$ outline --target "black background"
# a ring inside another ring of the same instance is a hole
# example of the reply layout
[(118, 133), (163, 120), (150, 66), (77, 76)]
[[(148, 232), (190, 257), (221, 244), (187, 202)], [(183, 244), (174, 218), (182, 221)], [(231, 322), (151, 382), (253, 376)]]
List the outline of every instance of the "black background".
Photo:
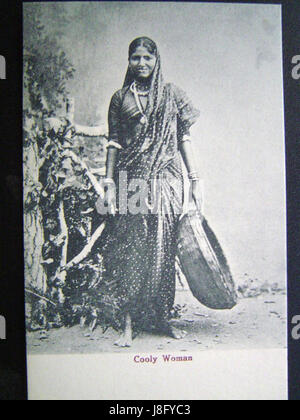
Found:
[[(0, 54), (6, 58), (7, 66), (7, 80), (0, 80), (0, 146), (1, 172), (0, 191), (1, 195), (0, 216), (1, 229), (0, 250), (0, 315), (5, 316), (7, 324), (7, 340), (0, 340), (0, 400), (25, 400), (27, 395), (26, 374), (24, 304), (22, 192), (22, 2), (18, 0), (0, 0)], [(296, 341), (291, 338), (291, 320), (294, 315), (300, 315), (300, 188), (300, 155), (299, 151), (300, 133), (300, 80), (294, 80), (291, 75), (293, 66), (291, 61), (293, 56), (300, 55), (300, 0), (288, 0), (286, 1), (253, 1), (248, 3), (283, 4), (284, 77), (287, 174), (288, 243), (288, 251), (289, 335), (289, 400), (300, 400), (300, 340)], [(10, 188), (14, 179), (14, 188)]]

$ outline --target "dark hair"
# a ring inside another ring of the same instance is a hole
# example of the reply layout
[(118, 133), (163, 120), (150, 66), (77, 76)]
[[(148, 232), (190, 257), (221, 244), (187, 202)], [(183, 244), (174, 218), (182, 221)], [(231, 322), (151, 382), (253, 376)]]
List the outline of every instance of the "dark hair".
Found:
[(145, 47), (148, 51), (149, 53), (154, 55), (157, 56), (157, 47), (154, 41), (147, 37), (139, 37), (132, 41), (129, 47), (129, 59), (134, 52), (135, 52), (138, 47)]

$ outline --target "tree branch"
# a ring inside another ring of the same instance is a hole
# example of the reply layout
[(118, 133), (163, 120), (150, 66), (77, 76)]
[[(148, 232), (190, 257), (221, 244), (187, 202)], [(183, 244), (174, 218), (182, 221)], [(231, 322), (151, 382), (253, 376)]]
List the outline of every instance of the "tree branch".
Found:
[(86, 164), (72, 151), (67, 149), (64, 153), (65, 156), (69, 157), (76, 163), (80, 165), (85, 172), (85, 173), (88, 177), (89, 178), (92, 185), (99, 196), (103, 198), (104, 196), (104, 191), (97, 179), (88, 168)]
[(56, 307), (57, 305), (57, 304), (51, 301), (51, 300), (44, 297), (26, 288), (25, 287), (25, 292), (26, 292), (33, 295), (34, 296), (47, 302), (51, 304)]
[(67, 262), (68, 239), (69, 238), (68, 233), (68, 229), (67, 224), (65, 219), (64, 208), (64, 204), (62, 200), (61, 199), (59, 206), (59, 217), (61, 232), (61, 234), (64, 238), (62, 249), (60, 264), (59, 268), (58, 269), (55, 274), (54, 278), (59, 281), (58, 288), (58, 293), (59, 297), (58, 298), (60, 303), (64, 303), (64, 297), (61, 286), (62, 287), (65, 283), (66, 277), (66, 271), (61, 271), (61, 267), (65, 266)]
[(94, 137), (105, 136), (104, 131), (105, 133), (105, 129), (101, 126), (93, 126), (95, 127), (87, 126), (83, 126), (75, 123), (74, 125), (76, 130), (76, 133), (79, 135), (83, 135), (91, 137)]
[(61, 270), (67, 271), (73, 267), (73, 266), (78, 264), (88, 256), (92, 249), (94, 245), (101, 235), (105, 227), (105, 223), (103, 222), (96, 230), (91, 237), (89, 241), (82, 251), (67, 264), (63, 267), (61, 267)]

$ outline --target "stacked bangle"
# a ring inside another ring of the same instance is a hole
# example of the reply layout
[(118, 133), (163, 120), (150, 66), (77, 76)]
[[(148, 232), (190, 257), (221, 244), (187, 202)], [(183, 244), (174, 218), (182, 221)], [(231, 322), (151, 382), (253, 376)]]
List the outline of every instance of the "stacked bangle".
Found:
[(112, 140), (110, 140), (107, 145), (107, 148), (113, 148), (121, 150), (122, 148), (122, 146), (118, 143)]
[(188, 174), (188, 178), (192, 181), (199, 181), (200, 179), (199, 175), (197, 171), (193, 171)]
[(109, 177), (105, 177), (104, 180), (106, 183), (113, 183), (114, 184), (115, 183), (113, 178)]
[(179, 141), (180, 143), (181, 144), (185, 142), (191, 142), (190, 136), (186, 135), (184, 135), (182, 139)]

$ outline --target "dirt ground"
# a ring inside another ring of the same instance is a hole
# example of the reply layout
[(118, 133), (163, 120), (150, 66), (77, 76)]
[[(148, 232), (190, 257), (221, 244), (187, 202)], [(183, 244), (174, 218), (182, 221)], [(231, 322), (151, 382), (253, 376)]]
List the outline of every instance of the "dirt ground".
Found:
[(203, 306), (186, 290), (177, 291), (176, 303), (182, 305), (187, 304), (187, 312), (182, 315), (181, 319), (174, 320), (174, 325), (181, 327), (187, 332), (185, 338), (178, 340), (158, 335), (142, 334), (135, 338), (132, 348), (120, 348), (113, 345), (119, 335), (110, 327), (104, 334), (99, 326), (91, 335), (87, 326), (82, 329), (78, 326), (68, 328), (54, 329), (48, 332), (46, 336), (41, 339), (40, 332), (34, 332), (28, 333), (27, 338), (28, 351), (32, 354), (76, 354), (110, 352), (117, 352), (128, 353), (133, 351), (140, 353), (159, 350), (178, 351), (192, 351), (197, 350), (202, 351), (214, 349), (227, 350), (231, 349), (280, 348), (287, 348), (287, 338), (286, 327), (287, 319), (286, 312), (287, 298), (285, 292), (275, 293), (267, 293), (253, 298), (241, 299), (236, 307), (229, 311), (219, 311), (211, 310)]

